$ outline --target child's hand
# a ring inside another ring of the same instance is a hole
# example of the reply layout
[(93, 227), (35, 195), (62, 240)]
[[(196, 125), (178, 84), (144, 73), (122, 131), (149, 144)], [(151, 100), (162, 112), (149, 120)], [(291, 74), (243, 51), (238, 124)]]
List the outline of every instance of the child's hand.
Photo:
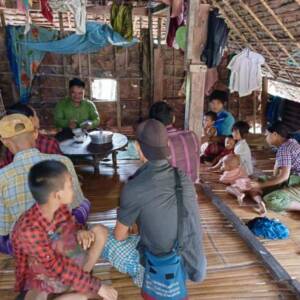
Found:
[(95, 240), (95, 236), (93, 232), (91, 231), (83, 230), (81, 230), (77, 232), (77, 240), (79, 244), (80, 245), (81, 245), (84, 250), (87, 250)]

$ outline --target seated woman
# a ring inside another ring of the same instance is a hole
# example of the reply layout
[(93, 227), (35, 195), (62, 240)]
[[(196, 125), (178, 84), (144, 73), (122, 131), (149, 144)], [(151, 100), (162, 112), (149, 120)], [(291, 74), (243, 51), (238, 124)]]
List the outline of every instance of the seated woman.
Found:
[(293, 210), (298, 211), (300, 210), (300, 144), (294, 139), (290, 139), (287, 127), (281, 122), (277, 122), (268, 128), (266, 138), (267, 143), (278, 148), (276, 155), (276, 160), (274, 168), (274, 176), (268, 179), (263, 182), (253, 181), (251, 183), (252, 188), (257, 189), (263, 189), (264, 193), (263, 199), (269, 209), (280, 212), (283, 211), (289, 211)]
[(100, 124), (100, 120), (98, 112), (93, 102), (88, 100), (84, 99), (85, 91), (85, 83), (77, 78), (75, 78), (69, 81), (69, 88), (70, 96), (58, 102), (55, 108), (54, 116), (55, 126), (58, 129), (73, 129), (81, 127), (85, 127), (87, 129), (94, 129)]

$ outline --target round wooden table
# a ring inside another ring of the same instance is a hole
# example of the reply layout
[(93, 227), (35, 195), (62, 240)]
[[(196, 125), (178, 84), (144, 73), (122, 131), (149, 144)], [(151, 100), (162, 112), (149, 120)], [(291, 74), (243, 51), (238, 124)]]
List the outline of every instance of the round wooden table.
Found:
[[(97, 147), (91, 147), (91, 140), (90, 136), (86, 135), (84, 142), (80, 143), (76, 142), (73, 138), (60, 142), (60, 149), (64, 155), (68, 156), (71, 160), (78, 159), (83, 159), (86, 164), (94, 165), (94, 172), (95, 174), (99, 173), (99, 165), (100, 161), (107, 157), (108, 155), (112, 154), (113, 167), (116, 171), (117, 167), (117, 152), (124, 149), (128, 144), (128, 139), (125, 135), (118, 133), (113, 133), (112, 144), (109, 148), (106, 143), (102, 146), (97, 144)], [(92, 158), (90, 160), (87, 158)]]

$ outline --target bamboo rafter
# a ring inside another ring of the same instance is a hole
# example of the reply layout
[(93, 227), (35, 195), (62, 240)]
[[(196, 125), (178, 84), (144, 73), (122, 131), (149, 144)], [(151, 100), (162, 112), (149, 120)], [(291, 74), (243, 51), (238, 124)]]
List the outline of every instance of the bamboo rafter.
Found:
[[(231, 29), (237, 33), (237, 34), (243, 41), (251, 50), (255, 51), (254, 47), (252, 46), (251, 45), (246, 38), (241, 32), (234, 24), (230, 19), (230, 18), (221, 6), (214, 0), (212, 1), (213, 5), (218, 8), (220, 13), (225, 17), (225, 20), (227, 24)], [(266, 62), (265, 64), (268, 70), (275, 78), (277, 77), (274, 73), (274, 72), (271, 68)]]
[[(269, 6), (265, 0), (260, 0), (261, 4), (265, 7), (275, 20), (281, 27), (285, 32), (297, 46), (299, 48), (300, 48), (300, 44), (293, 35), (284, 24), (281, 20), (275, 13), (271, 7)], [(297, 0), (298, 5), (300, 1), (300, 0)]]
[(280, 42), (277, 39), (274, 35), (262, 22), (256, 15), (250, 7), (241, 0), (239, 0), (240, 4), (252, 17), (263, 29), (272, 39), (278, 43), (278, 45), (285, 54), (296, 64), (297, 64), (296, 60), (294, 58), (289, 52), (287, 48)]
[(225, 5), (236, 18), (258, 43), (260, 46), (269, 56), (280, 69), (284, 71), (291, 81), (291, 82), (295, 83), (295, 80), (287, 71), (278, 61), (274, 56), (264, 44), (260, 42), (260, 40), (256, 34), (249, 26), (240, 16), (232, 7), (230, 3), (226, 0), (222, 0)]

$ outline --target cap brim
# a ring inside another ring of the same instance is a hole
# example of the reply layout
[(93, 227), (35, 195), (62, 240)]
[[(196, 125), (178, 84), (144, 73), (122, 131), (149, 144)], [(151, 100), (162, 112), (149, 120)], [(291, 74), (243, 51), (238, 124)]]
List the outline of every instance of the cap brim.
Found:
[(145, 157), (149, 160), (161, 160), (166, 159), (170, 156), (170, 152), (169, 147), (155, 147), (147, 145), (139, 141), (140, 146), (143, 153)]

